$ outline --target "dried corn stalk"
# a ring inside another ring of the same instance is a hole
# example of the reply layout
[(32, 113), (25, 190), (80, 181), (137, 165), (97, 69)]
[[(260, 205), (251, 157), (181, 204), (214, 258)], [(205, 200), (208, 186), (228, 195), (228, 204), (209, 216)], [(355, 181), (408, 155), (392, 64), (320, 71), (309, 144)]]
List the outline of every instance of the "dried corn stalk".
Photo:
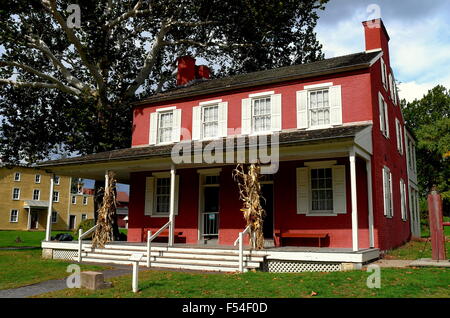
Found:
[(259, 179), (260, 175), (260, 168), (259, 164), (251, 164), (248, 168), (246, 173), (243, 164), (238, 164), (236, 168), (233, 171), (233, 179), (237, 182), (239, 190), (240, 198), (243, 202), (243, 207), (241, 210), (247, 223), (247, 226), (250, 226), (250, 233), (249, 233), (251, 245), (256, 249), (264, 249), (263, 221), (265, 216), (265, 212), (261, 205), (260, 201), (262, 197), (261, 192), (261, 187)]
[(113, 221), (115, 217), (117, 205), (116, 190), (116, 181), (114, 172), (109, 171), (107, 181), (105, 185), (102, 205), (98, 211), (97, 227), (94, 233), (92, 244), (93, 248), (103, 248), (106, 243), (114, 240), (113, 229)]

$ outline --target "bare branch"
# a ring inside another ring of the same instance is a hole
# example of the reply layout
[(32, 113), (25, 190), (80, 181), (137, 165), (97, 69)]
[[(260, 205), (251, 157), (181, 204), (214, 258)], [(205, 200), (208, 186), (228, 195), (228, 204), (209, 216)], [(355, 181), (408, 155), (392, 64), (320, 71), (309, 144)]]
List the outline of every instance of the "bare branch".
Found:
[(214, 47), (224, 49), (235, 48), (250, 47), (254, 46), (252, 44), (240, 43), (225, 43), (203, 42), (199, 42), (194, 40), (188, 39), (179, 39), (179, 40), (167, 42), (164, 42), (163, 45), (171, 46), (175, 45), (186, 44), (198, 47), (206, 48), (207, 47)]
[(10, 85), (21, 88), (24, 87), (39, 88), (54, 89), (58, 89), (69, 94), (77, 96), (80, 96), (80, 92), (77, 90), (61, 83), (57, 83), (35, 82), (30, 82), (16, 81), (9, 79), (0, 79), (0, 85)]
[(198, 22), (191, 21), (193, 22), (187, 21), (173, 21), (168, 25), (169, 27), (174, 26), (178, 26), (193, 27), (207, 25), (209, 25), (217, 23), (216, 21), (196, 21)]
[(133, 8), (113, 20), (108, 21), (104, 26), (104, 28), (109, 29), (111, 29), (123, 21), (124, 21), (133, 16), (135, 16), (140, 13), (143, 13), (144, 10), (139, 11), (139, 9), (142, 5), (142, 0), (139, 0)]
[(56, 0), (42, 0), (43, 6), (51, 13), (54, 18), (58, 23), (65, 33), (69, 41), (73, 44), (79, 55), (83, 63), (89, 70), (91, 74), (94, 78), (100, 91), (104, 90), (104, 85), (105, 85), (103, 77), (102, 77), (99, 69), (93, 64), (89, 60), (86, 53), (85, 49), (77, 37), (72, 29), (68, 27), (65, 20), (62, 16), (57, 10), (56, 5)]

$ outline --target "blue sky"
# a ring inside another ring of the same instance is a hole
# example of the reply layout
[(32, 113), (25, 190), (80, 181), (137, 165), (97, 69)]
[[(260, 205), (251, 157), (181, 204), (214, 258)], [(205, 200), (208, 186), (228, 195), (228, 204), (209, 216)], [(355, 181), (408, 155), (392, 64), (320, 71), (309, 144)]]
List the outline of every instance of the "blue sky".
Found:
[[(399, 86), (400, 92), (400, 98), (404, 98), (408, 101), (420, 98), (430, 89), (440, 83), (450, 89), (450, 1), (446, 0), (338, 0), (330, 0), (325, 11), (321, 12), (316, 31), (319, 39), (323, 46), (323, 50), (327, 58), (347, 54), (364, 51), (364, 30), (360, 22), (381, 16), (390, 36), (390, 48), (391, 64), (398, 82), (402, 82)], [(373, 4), (378, 5), (379, 12), (367, 9)]]

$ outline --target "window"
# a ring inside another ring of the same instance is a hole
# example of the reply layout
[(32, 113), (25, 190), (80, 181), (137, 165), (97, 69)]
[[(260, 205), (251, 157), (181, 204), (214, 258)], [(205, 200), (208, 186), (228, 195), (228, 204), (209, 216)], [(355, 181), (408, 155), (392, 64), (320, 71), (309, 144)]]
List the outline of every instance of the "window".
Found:
[(383, 183), (384, 205), (384, 215), (389, 218), (393, 218), (393, 205), (392, 184), (392, 175), (389, 168), (385, 166), (383, 169)]
[(203, 106), (202, 109), (202, 138), (211, 138), (219, 136), (219, 106), (217, 105), (213, 105), (209, 106)]
[(51, 217), (51, 223), (57, 223), (58, 213), (55, 211), (53, 211)]
[(172, 142), (173, 119), (173, 112), (171, 111), (169, 112), (162, 112), (157, 115), (159, 115), (158, 122), (158, 143)]
[(83, 205), (87, 205), (88, 203), (88, 197), (84, 196), (83, 199)]
[(386, 65), (383, 58), (381, 58), (381, 69), (382, 83), (385, 89), (388, 90), (388, 81), (387, 70)]
[(33, 192), (33, 200), (40, 200), (40, 190), (36, 189), (34, 189)]
[(87, 219), (87, 214), (82, 214), (81, 217), (82, 222), (83, 221)]
[(35, 183), (38, 183), (38, 185), (41, 181), (41, 175), (40, 174), (36, 174), (35, 177)]
[(312, 193), (311, 201), (312, 205), (311, 210), (314, 212), (333, 212), (333, 200), (332, 177), (332, 168), (321, 168), (319, 169), (311, 169), (311, 195)]
[(323, 90), (309, 91), (309, 113), (310, 123), (309, 123), (311, 127), (315, 126), (330, 125), (330, 113), (329, 96), (329, 92), (327, 88)]
[(400, 184), (401, 208), (401, 216), (403, 221), (406, 221), (407, 219), (406, 199), (406, 188), (405, 183), (403, 179), (400, 179)]
[(13, 188), (12, 199), (15, 200), (19, 200), (20, 198), (20, 189), (18, 188)]
[(389, 131), (388, 112), (387, 105), (381, 93), (379, 93), (379, 111), (380, 129), (383, 135), (387, 138), (389, 137)]
[(333, 216), (339, 214), (344, 214), (347, 212), (346, 207), (346, 182), (345, 165), (336, 165), (337, 161), (329, 161), (306, 162), (305, 167), (297, 168), (297, 213), (315, 216)]
[(397, 148), (400, 154), (403, 154), (403, 130), (400, 122), (397, 118), (396, 121), (396, 130), (397, 144)]
[(170, 197), (170, 178), (157, 178), (156, 183), (156, 200), (155, 213), (158, 214), (165, 214), (169, 213)]
[(14, 177), (14, 181), (20, 181), (21, 177), (21, 176), (20, 172), (15, 172)]
[(252, 99), (252, 132), (263, 132), (271, 130), (271, 97), (265, 97), (263, 98)]
[(54, 191), (53, 194), (53, 202), (59, 202), (59, 191)]
[(59, 185), (60, 183), (60, 177), (55, 175), (54, 178), (54, 183), (55, 185)]
[(72, 195), (71, 199), (71, 203), (74, 204), (76, 204), (76, 196), (74, 195)]
[(18, 221), (18, 210), (14, 209), (10, 211), (10, 222), (13, 223), (17, 223)]
[(304, 86), (305, 90), (301, 91), (297, 91), (297, 129), (311, 128), (315, 129), (332, 126), (333, 125), (342, 125), (342, 99), (341, 86), (337, 85), (333, 86), (333, 83), (325, 83), (321, 84)]

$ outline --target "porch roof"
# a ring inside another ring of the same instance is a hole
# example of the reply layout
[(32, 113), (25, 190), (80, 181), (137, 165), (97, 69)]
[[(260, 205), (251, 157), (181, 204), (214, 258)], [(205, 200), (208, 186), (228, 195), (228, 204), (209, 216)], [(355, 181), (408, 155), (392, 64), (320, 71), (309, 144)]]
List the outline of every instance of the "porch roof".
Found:
[[(136, 161), (149, 163), (149, 160), (170, 159), (172, 150), (174, 144), (156, 145), (141, 147), (128, 148), (69, 158), (47, 161), (37, 164), (38, 167), (50, 170), (52, 172), (86, 178), (97, 179), (102, 179), (106, 169), (118, 169), (114, 166), (122, 162), (121, 169), (125, 169), (124, 163), (129, 163), (126, 168), (127, 175), (123, 174), (119, 177), (121, 183), (128, 181), (130, 171), (145, 171), (141, 165), (141, 170), (132, 169), (131, 165), (137, 165)], [(279, 134), (279, 144), (280, 148), (319, 144), (324, 143), (347, 142), (353, 142), (359, 134), (373, 125), (367, 123), (312, 130), (297, 130), (281, 131)], [(236, 136), (230, 136), (214, 141), (217, 142), (223, 141), (224, 151), (235, 150), (242, 148), (248, 149), (250, 138), (242, 135), (243, 143), (238, 145)], [(202, 150), (212, 141), (186, 141), (185, 145), (194, 149), (198, 149)], [(85, 168), (92, 168), (96, 170), (96, 173), (89, 173)], [(271, 135), (267, 139), (270, 144)], [(233, 149), (227, 147), (231, 144)], [(201, 143), (201, 148), (196, 146)], [(229, 144), (226, 142), (232, 140)]]
[(44, 209), (48, 208), (49, 204), (49, 202), (48, 201), (38, 200), (25, 200), (24, 203), (24, 208), (42, 209)]

